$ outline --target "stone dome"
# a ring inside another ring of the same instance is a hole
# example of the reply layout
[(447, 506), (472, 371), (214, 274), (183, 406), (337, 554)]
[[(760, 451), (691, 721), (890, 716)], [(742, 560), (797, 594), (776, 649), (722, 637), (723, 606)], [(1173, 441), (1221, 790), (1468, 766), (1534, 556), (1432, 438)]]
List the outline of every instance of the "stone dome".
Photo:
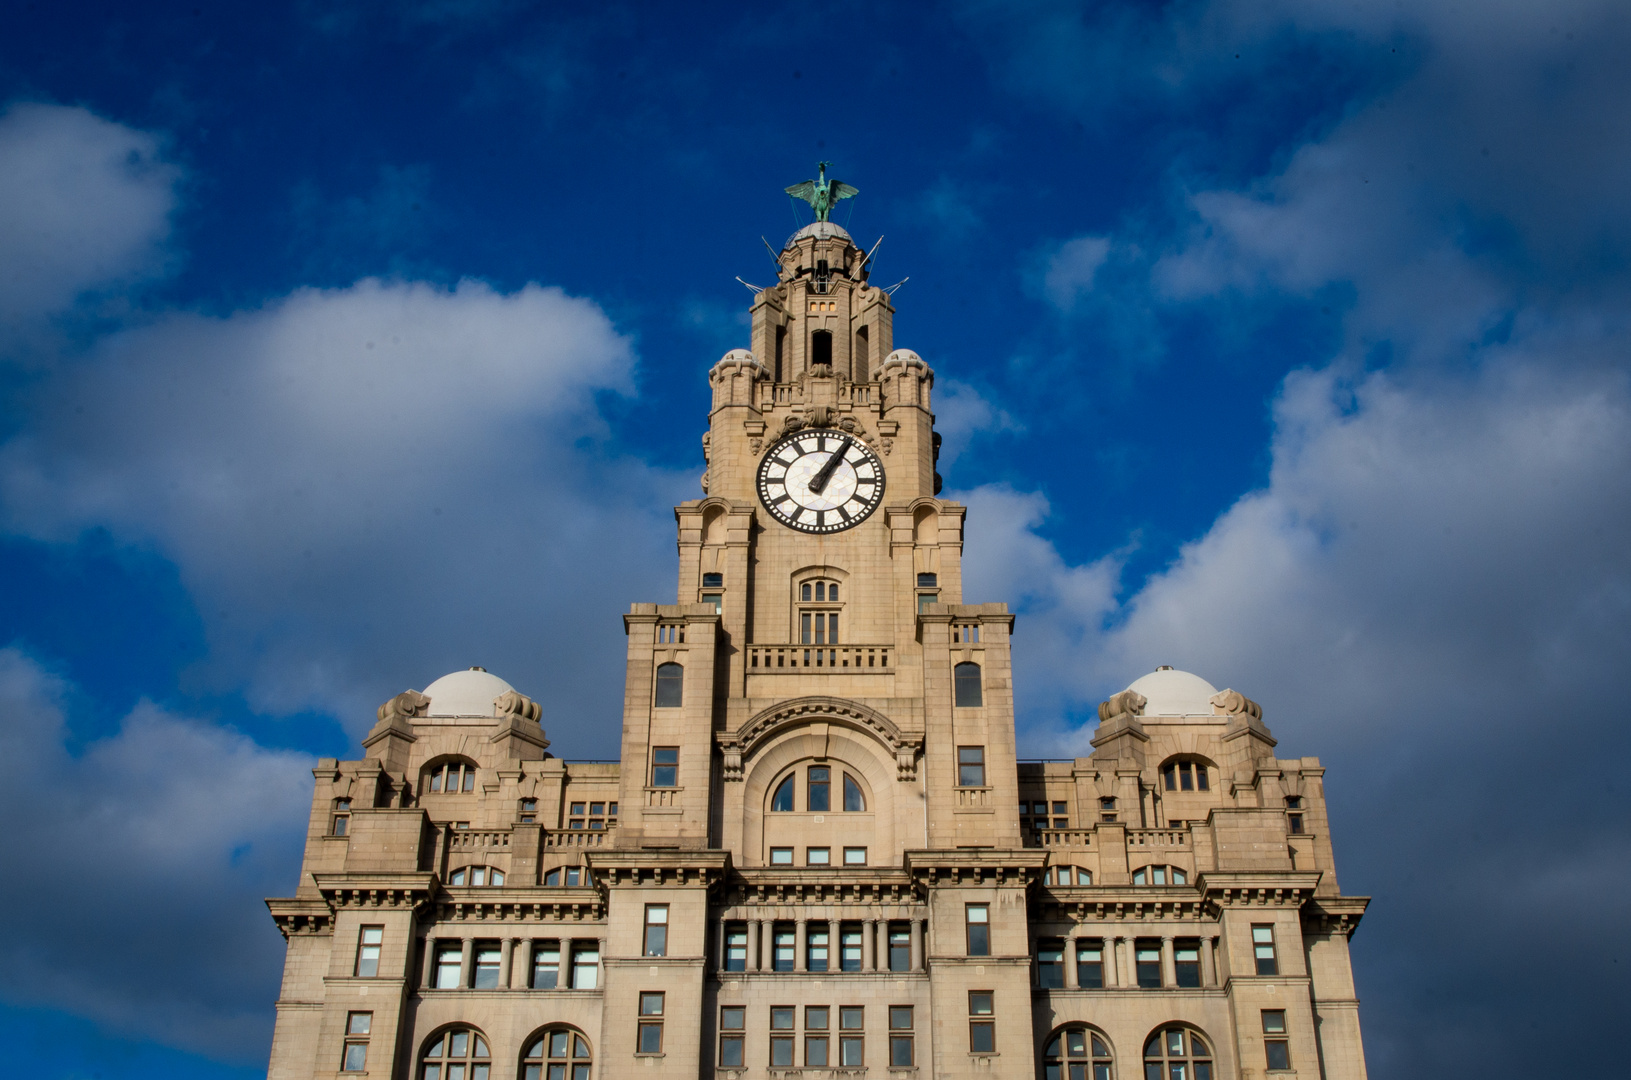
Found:
[(853, 243), (852, 239), (845, 229), (830, 221), (817, 221), (805, 226), (793, 234), (784, 245), (784, 249), (805, 238), (812, 238), (817, 240), (832, 239), (841, 239), (848, 242)]
[(496, 717), (495, 701), (498, 697), (514, 690), (510, 683), (478, 667), (473, 667), (467, 670), (457, 671), (439, 678), (426, 687), (422, 694), (430, 700), (426, 716), (435, 717)]
[(904, 364), (912, 362), (923, 363), (921, 357), (912, 350), (903, 348), (892, 351), (885, 359), (880, 367), (886, 367), (893, 364)]
[(1143, 712), (1143, 716), (1177, 716), (1214, 715), (1215, 711), (1209, 699), (1219, 691), (1210, 683), (1196, 675), (1167, 666), (1162, 666), (1155, 671), (1136, 680), (1127, 689), (1143, 695), (1147, 700)]

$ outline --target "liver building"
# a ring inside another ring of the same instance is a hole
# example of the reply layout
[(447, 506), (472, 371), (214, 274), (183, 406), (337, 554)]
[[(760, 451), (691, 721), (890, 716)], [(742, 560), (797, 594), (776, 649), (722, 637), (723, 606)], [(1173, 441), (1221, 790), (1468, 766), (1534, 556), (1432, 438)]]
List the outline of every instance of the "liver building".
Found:
[(633, 1077), (1124, 1080), (1363, 1079), (1366, 1074), (1348, 944), (1367, 903), (1338, 889), (1319, 759), (1281, 756), (1257, 703), (1184, 672), (1161, 667), (1101, 704), (1090, 756), (1042, 763), (1016, 760), (1011, 657), (1014, 617), (1003, 604), (963, 602), (964, 506), (938, 497), (931, 366), (895, 344), (891, 296), (868, 281), (868, 257), (825, 212), (851, 189), (823, 179), (796, 188), (818, 211), (780, 250), (778, 281), (753, 298), (750, 343), (712, 366), (703, 498), (677, 506), (678, 593), (674, 603), (630, 606), (620, 763), (576, 763), (549, 755), (539, 704), (481, 667), (449, 674), (383, 703), (358, 760), (319, 762), (304, 861), (292, 897), (267, 901), (288, 946), (268, 1076), (442, 1080), (594, 1080)]

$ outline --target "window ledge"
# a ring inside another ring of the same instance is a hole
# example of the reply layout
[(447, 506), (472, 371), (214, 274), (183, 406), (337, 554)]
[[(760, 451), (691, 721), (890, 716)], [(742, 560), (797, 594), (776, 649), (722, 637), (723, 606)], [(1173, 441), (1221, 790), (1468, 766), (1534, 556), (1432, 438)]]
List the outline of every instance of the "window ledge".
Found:
[(637, 1052), (633, 1055), (637, 1058), (660, 1059), (666, 1057), (666, 1052)]

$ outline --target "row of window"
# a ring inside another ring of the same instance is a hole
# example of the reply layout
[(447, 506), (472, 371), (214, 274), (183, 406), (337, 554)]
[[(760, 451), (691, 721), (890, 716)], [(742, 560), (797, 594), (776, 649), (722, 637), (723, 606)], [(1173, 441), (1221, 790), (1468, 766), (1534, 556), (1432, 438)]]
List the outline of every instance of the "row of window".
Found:
[[(809, 972), (861, 972), (863, 968), (865, 923), (811, 921), (806, 923), (805, 970)], [(797, 970), (797, 932), (795, 923), (778, 921), (770, 923), (768, 969), (773, 972), (792, 972)], [(910, 922), (893, 921), (886, 923), (882, 962), (888, 971), (905, 972), (912, 969)], [(749, 938), (747, 922), (731, 921), (725, 924), (723, 969), (728, 972), (742, 972), (748, 969)]]
[[(1042, 938), (1037, 941), (1035, 970), (1037, 987), (1045, 989), (1062, 989), (1067, 987), (1065, 956), (1068, 941), (1061, 938)], [(1157, 989), (1165, 987), (1162, 958), (1163, 941), (1157, 938), (1136, 938), (1133, 943), (1134, 975), (1138, 988)], [(1075, 939), (1078, 988), (1100, 989), (1105, 987), (1106, 944), (1102, 938)], [(1201, 944), (1200, 938), (1174, 938), (1173, 943), (1173, 986), (1180, 988), (1198, 988), (1202, 987)], [(1268, 924), (1255, 924), (1252, 928), (1254, 968), (1257, 975), (1279, 975), (1273, 927)]]
[[(832, 849), (827, 846), (806, 846), (804, 865), (811, 866), (827, 866), (832, 864)], [(847, 846), (842, 849), (843, 866), (867, 866), (867, 848), (863, 846)], [(795, 848), (790, 846), (774, 846), (769, 849), (770, 865), (795, 865)]]
[[(540, 939), (532, 942), (532, 964), (527, 986), (532, 989), (597, 989), (600, 959), (598, 940), (573, 941), (564, 969), (562, 942), (556, 939)], [(463, 944), (457, 941), (437, 943), (433, 952), (430, 985), (436, 989), (497, 989), (501, 986), (503, 942), (498, 940), (476, 940), (471, 947), (471, 970), (466, 974), (463, 963)], [(357, 974), (367, 978), (378, 974), (377, 938), (368, 955), (367, 934), (379, 928), (364, 927), (364, 944), (359, 950)]]
[[(805, 1005), (800, 1028), (798, 1006), (769, 1007), (768, 1065), (773, 1068), (861, 1068), (866, 1066), (866, 1007), (859, 1005)], [(1045, 1080), (1114, 1080), (1114, 1057), (1108, 1037), (1084, 1025), (1070, 1025), (1050, 1035), (1040, 1056)], [(1204, 1034), (1180, 1025), (1168, 1025), (1152, 1033), (1143, 1046), (1144, 1080), (1212, 1080), (1214, 1055)], [(458, 1025), (433, 1035), (420, 1055), (417, 1080), (491, 1080), (492, 1056), (483, 1034), (473, 1027)], [(591, 1048), (581, 1031), (554, 1024), (527, 1041), (520, 1063), (519, 1080), (588, 1080), (592, 1064)], [(887, 1012), (887, 1064), (891, 1069), (916, 1066), (914, 1005), (889, 1005)], [(747, 1006), (720, 1005), (717, 1065), (722, 1068), (745, 1068)], [(648, 1055), (662, 1054), (666, 993), (640, 992), (635, 1052)], [(968, 991), (969, 1053), (995, 1053), (994, 992)], [(347, 1015), (340, 1071), (354, 1073), (366, 1072), (373, 1013), (355, 1010)], [(1260, 1010), (1266, 1069), (1272, 1072), (1292, 1069), (1285, 1009)]]
[[(801, 1063), (796, 1058), (802, 1035), (802, 1066), (806, 1068), (850, 1068), (866, 1066), (864, 1005), (806, 1005), (803, 1010), (803, 1029), (798, 1028), (799, 1009), (792, 1005), (769, 1007), (768, 1064), (774, 1068), (795, 1068)], [(915, 1066), (915, 1011), (912, 1005), (891, 1005), (886, 1008), (888, 1027), (888, 1065), (893, 1068)], [(723, 1068), (739, 1068), (745, 1066), (746, 1006), (724, 1004), (720, 1009), (718, 1065)], [(832, 1024), (834, 1011), (837, 1015), (836, 1033)]]
[[(810, 766), (805, 771), (805, 811), (823, 813), (832, 812), (832, 769), (827, 766)], [(771, 812), (791, 812), (795, 810), (797, 772), (787, 776), (775, 787), (770, 802)], [(842, 776), (842, 811), (847, 812), (864, 812), (867, 808), (865, 795), (861, 785), (846, 771)]]

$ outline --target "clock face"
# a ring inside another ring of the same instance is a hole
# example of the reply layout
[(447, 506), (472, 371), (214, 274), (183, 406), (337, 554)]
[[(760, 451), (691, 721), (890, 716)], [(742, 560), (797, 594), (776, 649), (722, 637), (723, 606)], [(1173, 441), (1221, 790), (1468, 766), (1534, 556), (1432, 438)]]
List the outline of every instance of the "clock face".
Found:
[(880, 504), (884, 490), (884, 471), (880, 458), (861, 442), (837, 431), (812, 430), (795, 433), (779, 441), (766, 452), (758, 470), (758, 492), (770, 515), (791, 528), (811, 533), (833, 533), (855, 526), (868, 517)]

